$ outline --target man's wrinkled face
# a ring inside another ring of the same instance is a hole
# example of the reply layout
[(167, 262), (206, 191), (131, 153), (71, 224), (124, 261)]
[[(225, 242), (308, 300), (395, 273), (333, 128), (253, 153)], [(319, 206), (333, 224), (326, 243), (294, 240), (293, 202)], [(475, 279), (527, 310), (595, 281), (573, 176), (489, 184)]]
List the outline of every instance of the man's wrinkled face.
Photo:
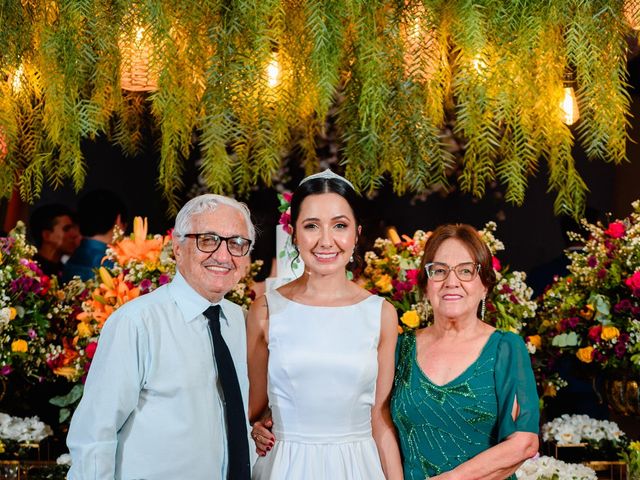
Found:
[[(180, 241), (176, 238), (173, 246), (178, 269), (189, 285), (201, 295), (212, 302), (218, 302), (232, 289), (245, 274), (250, 264), (250, 258), (248, 254), (241, 257), (232, 256), (229, 252), (226, 241), (222, 242), (215, 252), (211, 253), (202, 252), (197, 247), (195, 238), (188, 237)], [(238, 209), (220, 203), (214, 210), (206, 211), (192, 216), (189, 234), (214, 233), (223, 237), (236, 237), (249, 238), (249, 232), (242, 213)]]

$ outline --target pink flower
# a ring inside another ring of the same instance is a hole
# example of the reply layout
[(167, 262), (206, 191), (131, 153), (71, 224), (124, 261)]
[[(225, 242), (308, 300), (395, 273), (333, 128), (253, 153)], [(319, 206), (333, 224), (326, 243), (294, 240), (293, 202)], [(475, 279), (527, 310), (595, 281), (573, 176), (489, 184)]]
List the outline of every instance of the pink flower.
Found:
[(635, 296), (640, 296), (640, 271), (639, 271), (637, 272), (636, 272), (630, 277), (625, 280), (625, 284), (630, 288)]
[(290, 204), (293, 196), (293, 193), (291, 192), (283, 192), (282, 195), (283, 199)]
[(625, 232), (625, 225), (621, 222), (611, 222), (608, 227), (608, 228), (604, 233), (613, 238), (620, 238), (624, 236)]
[(12, 371), (12, 367), (9, 365), (3, 365), (0, 369), (0, 376), (8, 376)]
[(31, 329), (28, 329), (28, 336), (32, 339), (36, 338), (37, 337), (37, 333), (33, 328), (29, 328)]
[(496, 271), (500, 271), (501, 269), (501, 264), (498, 258), (494, 256), (492, 256), (492, 265), (494, 270)]
[(291, 226), (291, 220), (290, 209), (288, 209), (288, 210), (282, 213), (279, 219), (278, 223), (283, 226), (283, 229), (290, 235), (291, 235), (293, 230)]
[(413, 286), (417, 284), (417, 280), (419, 271), (418, 269), (411, 269), (406, 271), (406, 277), (408, 282)]
[(159, 285), (163, 285), (169, 283), (170, 279), (170, 276), (164, 273), (158, 277), (158, 283)]
[(587, 260), (587, 264), (590, 268), (594, 268), (598, 263), (597, 258), (594, 256), (589, 256)]

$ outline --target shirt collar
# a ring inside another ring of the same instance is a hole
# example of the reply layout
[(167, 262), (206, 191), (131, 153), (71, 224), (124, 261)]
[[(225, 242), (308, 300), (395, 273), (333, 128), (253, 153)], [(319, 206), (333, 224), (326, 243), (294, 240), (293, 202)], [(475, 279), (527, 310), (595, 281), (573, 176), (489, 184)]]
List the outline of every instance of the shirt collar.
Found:
[(181, 311), (186, 322), (191, 322), (200, 317), (209, 306), (217, 304), (221, 306), (222, 313), (225, 320), (229, 318), (230, 312), (226, 311), (230, 306), (223, 300), (217, 303), (212, 303), (202, 296), (190, 286), (184, 277), (176, 269), (176, 274), (171, 282), (168, 286), (170, 294), (176, 303), (179, 310)]

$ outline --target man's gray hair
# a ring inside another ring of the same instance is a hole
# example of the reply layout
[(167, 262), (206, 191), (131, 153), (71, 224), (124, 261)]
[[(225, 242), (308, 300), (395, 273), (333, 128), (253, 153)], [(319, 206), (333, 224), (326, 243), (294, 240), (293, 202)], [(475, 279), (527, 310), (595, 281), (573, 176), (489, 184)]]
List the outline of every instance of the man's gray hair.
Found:
[(243, 216), (248, 230), (249, 238), (252, 242), (251, 249), (255, 245), (255, 228), (251, 220), (249, 209), (246, 204), (229, 197), (215, 194), (203, 194), (188, 201), (181, 209), (176, 216), (173, 236), (181, 242), (185, 240), (185, 235), (189, 233), (205, 233), (203, 232), (190, 232), (191, 226), (191, 218), (195, 215), (208, 211), (214, 211), (218, 205), (227, 205), (241, 212)]

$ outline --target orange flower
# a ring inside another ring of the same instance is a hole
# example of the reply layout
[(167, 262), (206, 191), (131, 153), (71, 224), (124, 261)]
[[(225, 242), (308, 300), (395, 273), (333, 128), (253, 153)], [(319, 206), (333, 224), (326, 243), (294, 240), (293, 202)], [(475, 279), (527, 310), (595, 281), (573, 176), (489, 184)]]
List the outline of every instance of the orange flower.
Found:
[(14, 340), (11, 344), (11, 348), (12, 352), (22, 353), (26, 353), (28, 350), (28, 345), (26, 341), (22, 339)]
[(602, 327), (601, 338), (606, 341), (612, 340), (618, 338), (620, 335), (620, 331), (614, 326), (608, 325), (606, 325)]
[(537, 348), (535, 349), (540, 349), (542, 345), (541, 344), (541, 339), (540, 335), (532, 335), (528, 337), (529, 344), (530, 343)]
[(119, 264), (124, 266), (131, 260), (136, 260), (147, 263), (157, 263), (164, 244), (168, 241), (168, 237), (160, 238), (147, 239), (148, 224), (146, 218), (139, 217), (135, 217), (132, 237), (124, 238), (111, 246)]
[(116, 309), (140, 295), (140, 289), (136, 287), (131, 288), (123, 278), (124, 274), (121, 274), (114, 278), (109, 273), (104, 267), (100, 267), (99, 274), (102, 281), (99, 287), (94, 290), (91, 299), (86, 301), (84, 305), (86, 310), (77, 315), (77, 319), (83, 322), (90, 322), (92, 319), (96, 321), (100, 330), (106, 320)]
[(586, 346), (588, 347), (581, 348), (577, 351), (576, 355), (580, 361), (584, 362), (585, 363), (591, 363), (593, 359), (593, 354), (594, 348), (591, 346)]
[(553, 383), (550, 382), (545, 384), (543, 396), (550, 397), (556, 397), (557, 393), (557, 390)]

